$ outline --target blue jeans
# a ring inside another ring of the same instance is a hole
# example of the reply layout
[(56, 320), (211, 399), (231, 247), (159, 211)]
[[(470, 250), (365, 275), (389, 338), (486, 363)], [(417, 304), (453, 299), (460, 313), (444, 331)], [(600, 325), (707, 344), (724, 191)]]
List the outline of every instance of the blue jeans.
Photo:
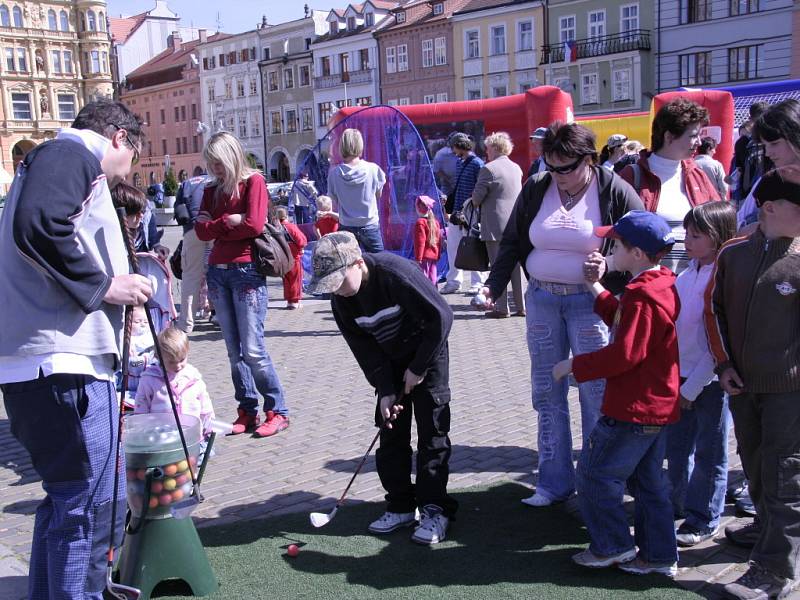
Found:
[(693, 410), (682, 410), (680, 421), (668, 427), (666, 456), (668, 460), (668, 473), (672, 491), (672, 503), (676, 515), (685, 512), (687, 524), (701, 531), (712, 531), (717, 528), (723, 510), (727, 483), (727, 448), (730, 423), (727, 397), (717, 381), (713, 381), (704, 388), (693, 404)]
[[(603, 415), (597, 423), (578, 461), (577, 478), (579, 508), (591, 538), (590, 550), (597, 555), (612, 556), (639, 547), (639, 556), (648, 562), (673, 563), (678, 559), (673, 516), (667, 479), (662, 468), (666, 445), (666, 427), (646, 426), (618, 421)], [(630, 536), (628, 521), (623, 502), (626, 480), (629, 491), (635, 498), (634, 530), (635, 539)]]
[(355, 226), (344, 226), (340, 225), (339, 231), (348, 231), (354, 234), (364, 252), (373, 253), (379, 252), (384, 250), (383, 242), (379, 225), (370, 225), (361, 227)]
[[(111, 511), (114, 486), (116, 435), (118, 424), (118, 401), (112, 381), (102, 381), (83, 375), (54, 374), (29, 381), (2, 385), (4, 399), (12, 433), (30, 454), (34, 469), (41, 478), (46, 497), (36, 509), (28, 580), (29, 598), (102, 600), (106, 577), (106, 558), (111, 532)], [(125, 477), (121, 476), (118, 483), (115, 546), (121, 545), (125, 513)]]
[(241, 267), (222, 269), (210, 265), (207, 276), (209, 298), (214, 305), (225, 343), (231, 368), (231, 374), (239, 407), (249, 414), (256, 414), (258, 410), (258, 401), (248, 389), (245, 366), (250, 370), (257, 391), (264, 397), (264, 411), (271, 411), (284, 416), (288, 415), (283, 391), (279, 378), (264, 342), (264, 322), (267, 313), (268, 297), (265, 277), (257, 272), (251, 263), (243, 263)]
[[(537, 493), (555, 501), (566, 499), (575, 491), (575, 474), (572, 455), (573, 447), (568, 404), (568, 377), (554, 383), (552, 372), (554, 364), (569, 357), (570, 349), (574, 355), (588, 353), (605, 347), (608, 342), (608, 328), (593, 311), (593, 298), (589, 292), (566, 295), (555, 295), (530, 283), (526, 292), (527, 320), (527, 340), (531, 361), (532, 403), (538, 414), (538, 468)], [(595, 380), (579, 384), (579, 396), (584, 445), (599, 416), (606, 380)]]

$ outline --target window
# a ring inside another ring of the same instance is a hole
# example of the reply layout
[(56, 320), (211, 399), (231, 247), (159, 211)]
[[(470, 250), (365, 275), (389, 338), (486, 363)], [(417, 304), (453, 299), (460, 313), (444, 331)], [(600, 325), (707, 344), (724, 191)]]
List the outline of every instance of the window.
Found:
[(105, 17), (103, 12), (99, 12), (98, 15), (98, 29), (101, 31), (105, 31)]
[(728, 65), (729, 80), (734, 81), (752, 79), (758, 78), (757, 65), (758, 67), (758, 50), (759, 46), (745, 46), (747, 47), (731, 48), (728, 52)]
[(180, 114), (179, 107), (175, 106), (174, 109), (174, 120), (175, 122), (179, 122), (180, 120)]
[(198, 137), (199, 136), (196, 135), (192, 136), (192, 152), (194, 153), (198, 153), (199, 151), (199, 142)]
[(109, 73), (108, 62), (108, 53), (104, 51), (102, 52), (101, 53), (101, 72), (105, 73)]
[(632, 99), (631, 86), (631, 69), (620, 69), (612, 71), (612, 83), (613, 87), (612, 92), (612, 101), (623, 101)]
[(680, 55), (680, 86), (689, 86), (710, 83), (711, 77), (711, 52), (701, 52), (692, 54)]
[(63, 57), (63, 68), (65, 74), (73, 74), (72, 57), (72, 53), (68, 50), (64, 50), (62, 55)]
[(480, 49), (479, 30), (469, 30), (465, 32), (465, 41), (466, 49), (465, 53), (468, 59), (480, 58)]
[(6, 70), (12, 72), (16, 70), (15, 65), (15, 57), (13, 48), (6, 48), (5, 50), (6, 66)]
[(197, 106), (196, 104), (192, 104), (191, 107), (191, 118), (192, 120), (196, 120), (197, 118)]
[(394, 46), (390, 46), (385, 48), (386, 61), (386, 73), (394, 73), (397, 71), (396, 56), (396, 51)]
[(63, 31), (69, 31), (69, 22), (68, 15), (66, 11), (63, 10), (59, 12), (60, 28)]
[(397, 54), (398, 72), (408, 71), (409, 67), (408, 59), (407, 44), (402, 44), (397, 46)]
[(270, 60), (271, 56), (270, 48), (264, 48), (263, 51), (263, 60)]
[(573, 14), (573, 16), (560, 17), (559, 22), (559, 41), (563, 43), (564, 42), (576, 39), (576, 18)]
[(278, 111), (270, 112), (271, 132), (273, 134), (282, 134), (282, 128), (281, 113)]
[(321, 57), (321, 74), (324, 76), (329, 76), (331, 73), (331, 62), (329, 56)]
[(409, 105), (410, 103), (410, 98), (408, 97), (402, 97), (404, 98), (399, 98), (398, 104), (401, 105)]
[(632, 4), (620, 7), (620, 32), (632, 32), (639, 29), (639, 4)]
[(390, 106), (396, 106), (398, 105), (398, 101), (395, 97), (395, 99), (390, 99), (386, 101), (386, 104)]
[(398, 24), (403, 23), (406, 21), (406, 15), (405, 11), (401, 11), (396, 14), (396, 21)]
[(433, 39), (422, 40), (422, 68), (432, 67), (434, 63)]
[(712, 5), (712, 0), (681, 0), (680, 13), (680, 21), (682, 24), (699, 22), (711, 19)]
[(527, 90), (532, 88), (534, 86), (529, 82), (520, 82), (518, 85), (518, 93), (525, 93)]
[(28, 72), (27, 63), (27, 54), (25, 48), (17, 48), (17, 66), (19, 72)]
[(297, 133), (297, 113), (296, 109), (287, 109), (285, 113), (286, 123), (286, 133)]
[(87, 13), (88, 27), (89, 31), (97, 31), (96, 16), (94, 11), (90, 10)]
[(444, 8), (443, 3), (439, 2), (438, 3), (434, 3), (433, 8), (433, 15), (436, 16), (443, 14), (444, 10)]
[(14, 27), (20, 28), (24, 27), (23, 15), (20, 7), (14, 6), (12, 13), (13, 13), (13, 17)]
[(186, 121), (186, 107), (185, 105), (180, 107), (181, 119), (181, 121)]
[(730, 16), (735, 16), (759, 11), (759, 4), (758, 0), (730, 0)]
[(506, 54), (505, 28), (504, 24), (499, 26), (492, 26), (490, 29), (490, 34), (491, 54), (494, 55)]
[(308, 131), (313, 129), (312, 107), (305, 107), (301, 109), (302, 122), (301, 125), (303, 131)]
[(344, 74), (350, 72), (349, 61), (349, 53), (341, 53), (339, 56), (340, 73)]
[(166, 109), (160, 109), (160, 121), (162, 125), (164, 125), (166, 121), (165, 110)]
[(11, 27), (10, 15), (8, 7), (4, 5), (0, 5), (0, 25), (4, 27)]
[(529, 51), (533, 50), (533, 21), (523, 21), (518, 23), (518, 30), (517, 51)]
[(435, 40), (435, 64), (438, 66), (447, 64), (447, 54), (446, 37), (437, 37)]
[(356, 21), (355, 17), (348, 17), (347, 20), (347, 30), (352, 31), (356, 29)]
[(301, 65), (299, 68), (299, 86), (301, 87), (310, 86), (310, 65)]
[(224, 53), (222, 53), (218, 55), (218, 60), (220, 68), (221, 67), (225, 66), (226, 62), (226, 57)]
[(261, 135), (260, 128), (260, 114), (253, 114), (251, 121), (251, 132), (253, 137), (258, 137)]
[(76, 116), (76, 105), (75, 96), (71, 94), (57, 94), (59, 120), (74, 120)]
[(367, 48), (359, 49), (359, 70), (367, 70), (370, 68), (369, 61), (369, 51)]
[(175, 154), (180, 154), (181, 152), (181, 141), (179, 137), (175, 137)]
[(232, 82), (229, 80), (224, 82), (224, 96), (227, 100), (232, 98)]
[(245, 89), (244, 82), (243, 78), (238, 78), (236, 84), (237, 82), (237, 97), (244, 97), (245, 95)]
[(605, 35), (605, 28), (606, 14), (604, 10), (599, 10), (597, 11), (593, 11), (588, 14), (588, 36), (590, 39), (594, 39), (602, 37)]
[(257, 84), (258, 84), (257, 80), (255, 76), (251, 76), (249, 79), (249, 92), (250, 96), (254, 96), (257, 95)]
[(238, 115), (238, 134), (241, 139), (247, 137), (247, 115)]
[(27, 93), (11, 93), (12, 105), (12, 110), (15, 119), (24, 120), (31, 120), (32, 118), (30, 95)]
[(208, 100), (210, 101), (214, 101), (215, 99), (215, 81), (213, 80), (208, 82), (208, 89), (207, 87), (208, 95)]
[(57, 17), (55, 11), (51, 9), (48, 12), (48, 25), (50, 30), (55, 31), (58, 29)]
[(442, 93), (438, 93), (436, 98), (436, 102), (447, 102), (448, 100), (448, 94), (449, 93), (446, 92)]
[(477, 100), (481, 99), (482, 95), (482, 93), (480, 89), (471, 89), (467, 91), (467, 100)]
[(598, 104), (598, 73), (590, 73), (588, 74), (581, 75), (581, 104), (585, 105), (588, 104)]
[(318, 105), (319, 116), (319, 120), (320, 126), (325, 126), (329, 120), (332, 114), (333, 106), (331, 102), (323, 102)]
[(492, 97), (502, 97), (507, 95), (507, 85), (498, 85), (496, 86), (492, 86)]
[(61, 52), (54, 49), (51, 53), (52, 69), (54, 74), (62, 74)]
[(90, 73), (100, 73), (100, 60), (99, 51), (95, 50), (88, 53), (87, 62), (90, 62), (89, 69), (88, 69)]
[(271, 92), (278, 90), (278, 75), (276, 71), (270, 71), (268, 74), (268, 90)]
[(370, 27), (374, 25), (374, 13), (368, 11), (365, 15), (365, 23), (366, 27)]
[(423, 97), (423, 102), (424, 104), (428, 104), (435, 103), (435, 94), (425, 94)]
[(168, 154), (167, 143), (166, 139), (163, 139), (161, 140), (162, 144), (162, 155), (166, 155)]
[(329, 33), (333, 35), (337, 34), (338, 32), (338, 22), (336, 21), (333, 21), (329, 22)]

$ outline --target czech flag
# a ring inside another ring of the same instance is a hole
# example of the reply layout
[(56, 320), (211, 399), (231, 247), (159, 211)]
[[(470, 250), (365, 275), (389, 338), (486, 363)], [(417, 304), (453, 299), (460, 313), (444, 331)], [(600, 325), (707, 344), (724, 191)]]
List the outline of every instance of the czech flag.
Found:
[(577, 58), (577, 44), (575, 40), (568, 40), (564, 42), (564, 58), (565, 62), (569, 63), (576, 62)]

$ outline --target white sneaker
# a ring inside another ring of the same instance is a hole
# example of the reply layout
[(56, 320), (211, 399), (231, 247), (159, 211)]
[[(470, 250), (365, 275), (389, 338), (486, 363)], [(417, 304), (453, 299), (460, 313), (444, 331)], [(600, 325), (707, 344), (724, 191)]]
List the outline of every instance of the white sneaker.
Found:
[(461, 287), (459, 283), (455, 282), (447, 282), (440, 290), (440, 294), (451, 294), (459, 292)]
[(528, 498), (522, 499), (521, 502), (527, 505), (534, 507), (544, 507), (553, 504), (553, 501), (549, 498), (541, 494), (538, 491)]
[(484, 287), (485, 287), (483, 283), (479, 283), (481, 284), (475, 284), (470, 287), (467, 293), (474, 295), (480, 292), (480, 290)]
[(424, 507), (421, 512), (421, 520), (419, 525), (415, 530), (412, 536), (412, 541), (422, 544), (430, 545), (439, 543), (446, 538), (446, 531), (450, 520), (442, 514), (442, 509), (438, 506), (430, 504)]
[(410, 526), (416, 523), (415, 516), (415, 512), (403, 513), (397, 513), (386, 511), (381, 517), (371, 523), (368, 528), (370, 532), (377, 534), (386, 534), (394, 531), (400, 528)]

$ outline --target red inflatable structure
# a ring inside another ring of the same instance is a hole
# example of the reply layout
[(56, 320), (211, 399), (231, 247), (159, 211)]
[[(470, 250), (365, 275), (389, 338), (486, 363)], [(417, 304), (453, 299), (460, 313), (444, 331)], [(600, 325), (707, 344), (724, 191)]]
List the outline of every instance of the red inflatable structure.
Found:
[[(510, 135), (515, 147), (510, 157), (526, 173), (535, 155), (531, 152), (529, 136), (538, 127), (546, 126), (555, 120), (568, 121), (573, 120), (573, 106), (571, 96), (555, 86), (539, 86), (521, 94), (489, 99), (429, 104), (408, 105), (395, 107), (411, 120), (425, 141), (439, 140), (444, 141), (451, 132), (462, 131), (471, 135), (480, 145), (486, 135), (503, 130)], [(363, 107), (346, 107), (336, 113), (335, 123), (356, 112)]]

